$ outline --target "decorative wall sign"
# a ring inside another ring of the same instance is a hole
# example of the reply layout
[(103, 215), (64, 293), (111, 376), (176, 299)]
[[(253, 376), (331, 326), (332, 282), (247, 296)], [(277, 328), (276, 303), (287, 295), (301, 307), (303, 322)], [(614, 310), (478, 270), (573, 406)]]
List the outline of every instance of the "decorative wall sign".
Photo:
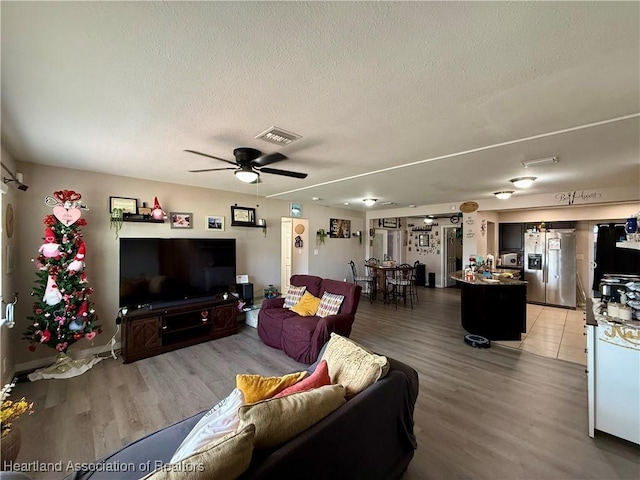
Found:
[(331, 218), (330, 221), (330, 238), (351, 238), (350, 225), (350, 220), (342, 219), (335, 219)]
[(555, 199), (560, 203), (565, 203), (568, 205), (572, 205), (576, 203), (586, 203), (594, 201), (598, 201), (602, 196), (602, 194), (598, 192), (572, 191), (574, 192), (564, 192), (555, 194)]

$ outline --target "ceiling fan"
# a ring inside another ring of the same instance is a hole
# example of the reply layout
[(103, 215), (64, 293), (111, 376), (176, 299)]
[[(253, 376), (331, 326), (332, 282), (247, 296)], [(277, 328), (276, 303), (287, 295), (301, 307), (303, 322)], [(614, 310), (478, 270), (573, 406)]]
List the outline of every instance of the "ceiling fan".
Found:
[(288, 157), (280, 153), (273, 153), (264, 155), (259, 150), (247, 147), (241, 147), (234, 149), (233, 153), (236, 160), (235, 162), (207, 154), (192, 150), (184, 150), (187, 152), (218, 160), (234, 166), (229, 167), (194, 170), (189, 170), (189, 172), (203, 172), (225, 170), (234, 170), (234, 173), (239, 180), (246, 183), (253, 183), (258, 181), (260, 173), (265, 173), (303, 179), (307, 177), (307, 173), (303, 173), (271, 168), (266, 166), (281, 161), (286, 160)]

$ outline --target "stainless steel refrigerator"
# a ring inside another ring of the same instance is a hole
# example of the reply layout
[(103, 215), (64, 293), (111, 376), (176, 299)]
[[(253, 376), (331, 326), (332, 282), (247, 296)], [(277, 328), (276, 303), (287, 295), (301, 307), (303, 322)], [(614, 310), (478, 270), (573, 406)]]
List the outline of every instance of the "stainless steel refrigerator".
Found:
[(525, 233), (524, 244), (524, 259), (525, 279), (528, 283), (527, 288), (527, 298), (528, 302), (575, 308), (576, 304), (576, 239), (574, 230), (551, 230), (546, 232)]

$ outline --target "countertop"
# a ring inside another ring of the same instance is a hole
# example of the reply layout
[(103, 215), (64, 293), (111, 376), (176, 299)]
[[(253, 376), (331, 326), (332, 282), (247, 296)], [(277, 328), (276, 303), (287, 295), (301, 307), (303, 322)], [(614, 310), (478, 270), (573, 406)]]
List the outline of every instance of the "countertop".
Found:
[(594, 303), (600, 301), (600, 299), (587, 298), (585, 314), (586, 318), (586, 324), (592, 326), (606, 325), (615, 326), (624, 326), (624, 327), (640, 329), (640, 321), (634, 320), (627, 321), (616, 318), (612, 319), (606, 315), (603, 315), (594, 313), (593, 308)]
[[(493, 286), (503, 286), (526, 285), (526, 281), (519, 280), (511, 278), (507, 278), (500, 276), (493, 276), (489, 279), (484, 278), (482, 274), (476, 273), (473, 280), (466, 279), (463, 271), (457, 271), (449, 275), (451, 279), (472, 285)], [(493, 273), (512, 273), (498, 268), (490, 271)]]

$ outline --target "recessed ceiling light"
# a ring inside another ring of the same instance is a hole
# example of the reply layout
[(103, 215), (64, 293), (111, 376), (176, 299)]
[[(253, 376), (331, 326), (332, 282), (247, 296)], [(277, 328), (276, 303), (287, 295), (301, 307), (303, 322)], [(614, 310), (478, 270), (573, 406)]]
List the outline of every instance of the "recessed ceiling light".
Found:
[(345, 207), (346, 206), (350, 205), (350, 203), (348, 202), (344, 202)]
[(526, 188), (530, 187), (537, 178), (537, 177), (530, 176), (528, 177), (520, 177), (512, 179), (510, 181), (515, 187), (520, 188)]
[(515, 192), (513, 191), (501, 191), (499, 192), (495, 192), (494, 194), (498, 199), (505, 200), (511, 197), (511, 195)]
[(319, 201), (320, 199), (320, 197), (312, 197), (312, 200), (315, 201)]
[(362, 199), (366, 206), (370, 207), (374, 205), (377, 201), (377, 199), (373, 198)]

